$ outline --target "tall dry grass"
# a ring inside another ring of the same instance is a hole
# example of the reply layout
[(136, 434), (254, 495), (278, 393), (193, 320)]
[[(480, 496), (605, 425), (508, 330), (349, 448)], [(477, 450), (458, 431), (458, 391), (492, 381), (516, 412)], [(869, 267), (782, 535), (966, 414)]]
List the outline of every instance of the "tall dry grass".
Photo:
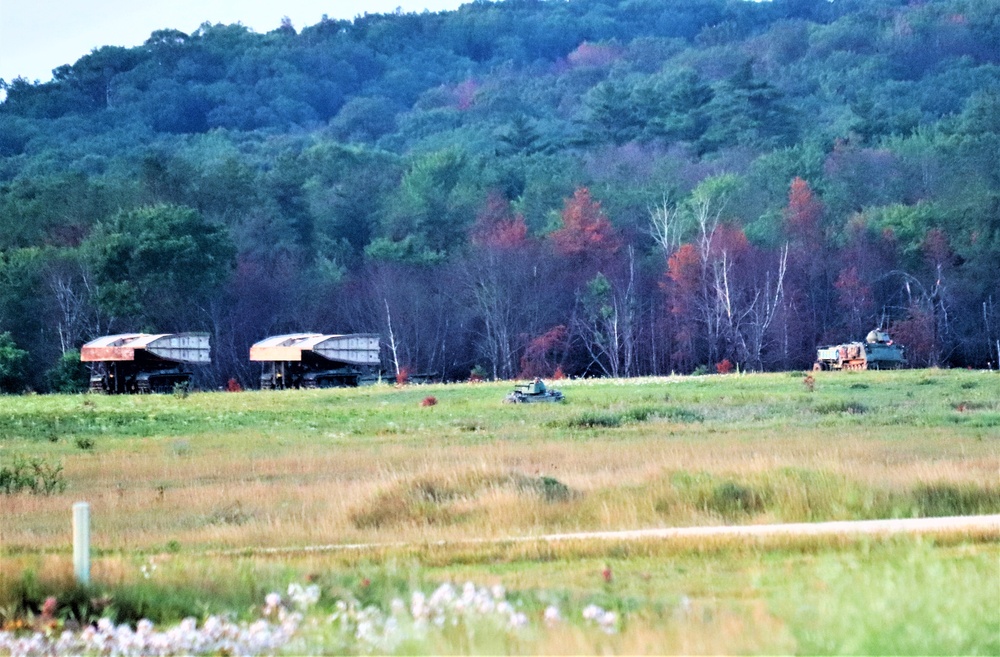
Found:
[[(889, 395), (869, 401), (865, 416), (811, 411), (823, 402), (824, 387), (835, 400), (864, 378), (821, 379), (813, 396), (798, 390), (800, 384), (786, 375), (638, 383), (586, 382), (569, 389), (571, 403), (557, 407), (502, 408), (500, 387), (436, 386), (437, 406), (420, 409), (419, 401), (427, 392), (386, 389), (269, 395), (259, 393), (194, 395), (189, 399), (96, 399), (95, 422), (117, 416), (117, 430), (126, 431), (134, 420), (140, 435), (99, 435), (93, 451), (75, 449), (65, 441), (26, 443), (28, 448), (63, 460), (68, 489), (54, 496), (13, 495), (0, 497), (0, 541), (5, 551), (69, 550), (68, 511), (73, 501), (84, 499), (92, 504), (96, 548), (162, 551), (170, 544), (187, 550), (338, 543), (416, 542), (477, 537), (491, 538), (575, 530), (843, 519), (985, 511), (1000, 509), (997, 441), (983, 438), (991, 428), (952, 421), (965, 418), (936, 386), (950, 385), (956, 399), (978, 394), (989, 404), (988, 390), (941, 383), (911, 386), (939, 400), (936, 406), (915, 398), (908, 422), (891, 421), (900, 404)], [(591, 427), (576, 421), (584, 414), (597, 412), (624, 419), (617, 427)], [(565, 495), (546, 495), (546, 480), (565, 489)], [(7, 440), (2, 449), (25, 448)], [(937, 372), (930, 381), (948, 380)], [(246, 427), (255, 416), (260, 426)]]

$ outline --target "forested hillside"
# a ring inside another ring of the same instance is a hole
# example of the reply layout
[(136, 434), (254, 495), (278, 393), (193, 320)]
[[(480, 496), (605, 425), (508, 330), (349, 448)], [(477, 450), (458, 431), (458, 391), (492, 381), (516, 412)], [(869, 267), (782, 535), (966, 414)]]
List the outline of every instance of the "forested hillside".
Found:
[(477, 0), (452, 13), (378, 15), (254, 33), (239, 25), (204, 25), (192, 34), (164, 28), (137, 48), (104, 47), (56, 70), (53, 82), (6, 81), (0, 119), (0, 389), (71, 389), (83, 340), (124, 331), (210, 331), (215, 354), (210, 383), (254, 380), (248, 345), (268, 335), (301, 330), (381, 333), (387, 366), (452, 379), (538, 375), (631, 375), (702, 370), (803, 368), (811, 365), (818, 344), (861, 338), (877, 324), (888, 327), (915, 365), (997, 366), (1000, 328), (1000, 8), (995, 0), (567, 0)]

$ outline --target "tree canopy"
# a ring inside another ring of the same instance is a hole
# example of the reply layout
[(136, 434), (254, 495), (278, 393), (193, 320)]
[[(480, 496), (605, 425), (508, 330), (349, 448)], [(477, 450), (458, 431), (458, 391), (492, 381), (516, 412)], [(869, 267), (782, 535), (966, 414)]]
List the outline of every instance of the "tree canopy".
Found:
[(0, 332), (40, 365), (20, 372), (28, 386), (46, 388), (45, 368), (65, 366), (65, 354), (104, 331), (210, 330), (217, 348), (211, 377), (251, 382), (245, 354), (251, 342), (278, 331), (382, 332), (393, 322), (396, 355), (412, 371), (460, 379), (474, 370), (505, 376), (549, 370), (584, 375), (711, 370), (724, 359), (746, 369), (807, 367), (819, 344), (857, 339), (877, 324), (907, 336), (913, 363), (996, 367), (1000, 357), (1000, 168), (1000, 6), (988, 0), (772, 0), (476, 0), (452, 12), (376, 14), (300, 27), (284, 22), (263, 35), (240, 25), (204, 24), (190, 35), (165, 26), (137, 48), (102, 47), (55, 70), (52, 82), (1, 81), (6, 98), (0, 105)]

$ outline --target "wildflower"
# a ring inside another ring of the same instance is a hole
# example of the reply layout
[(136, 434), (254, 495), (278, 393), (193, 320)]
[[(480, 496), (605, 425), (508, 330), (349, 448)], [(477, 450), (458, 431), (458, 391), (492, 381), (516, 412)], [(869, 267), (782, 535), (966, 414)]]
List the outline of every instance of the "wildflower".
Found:
[(590, 604), (582, 610), (582, 615), (585, 620), (592, 621), (596, 620), (603, 613), (603, 609), (594, 604)]
[(41, 620), (48, 620), (54, 617), (57, 607), (57, 598), (53, 596), (50, 596), (45, 599), (41, 608)]
[(526, 615), (522, 612), (516, 612), (510, 616), (509, 624), (511, 628), (516, 629), (521, 628), (527, 625), (528, 620)]
[(602, 614), (598, 620), (598, 624), (602, 630), (609, 634), (617, 631), (617, 625), (618, 617), (616, 613), (611, 611), (607, 611)]
[(426, 601), (425, 595), (421, 591), (416, 591), (412, 594), (411, 601), (411, 614), (415, 620), (425, 619), (427, 614)]
[(320, 588), (316, 585), (311, 585), (304, 587), (296, 583), (291, 583), (288, 588), (288, 594), (289, 598), (299, 609), (304, 610), (314, 605), (318, 602), (320, 595)]
[(554, 605), (549, 605), (544, 612), (544, 621), (547, 626), (551, 627), (557, 624), (562, 620), (559, 609)]

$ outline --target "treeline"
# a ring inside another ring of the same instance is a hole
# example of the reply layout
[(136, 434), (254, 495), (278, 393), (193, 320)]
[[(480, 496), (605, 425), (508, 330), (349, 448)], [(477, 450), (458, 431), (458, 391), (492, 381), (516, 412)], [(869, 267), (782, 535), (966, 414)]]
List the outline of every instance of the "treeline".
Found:
[(292, 330), (381, 333), (387, 367), (452, 379), (530, 375), (614, 375), (808, 367), (818, 344), (858, 339), (878, 324), (889, 328), (915, 365), (996, 366), (1000, 343), (1000, 6), (989, 0), (837, 0), (572, 0), (475, 1), (454, 12), (367, 16), (297, 29), (287, 21), (265, 35), (237, 25), (204, 25), (192, 34), (163, 29), (138, 48), (104, 47), (55, 71), (53, 82), (8, 81), (0, 115), (0, 389), (71, 389), (80, 381), (77, 347), (97, 335), (137, 330), (212, 332), (215, 355), (208, 386), (234, 377), (248, 385), (257, 377), (245, 356), (252, 341)]

